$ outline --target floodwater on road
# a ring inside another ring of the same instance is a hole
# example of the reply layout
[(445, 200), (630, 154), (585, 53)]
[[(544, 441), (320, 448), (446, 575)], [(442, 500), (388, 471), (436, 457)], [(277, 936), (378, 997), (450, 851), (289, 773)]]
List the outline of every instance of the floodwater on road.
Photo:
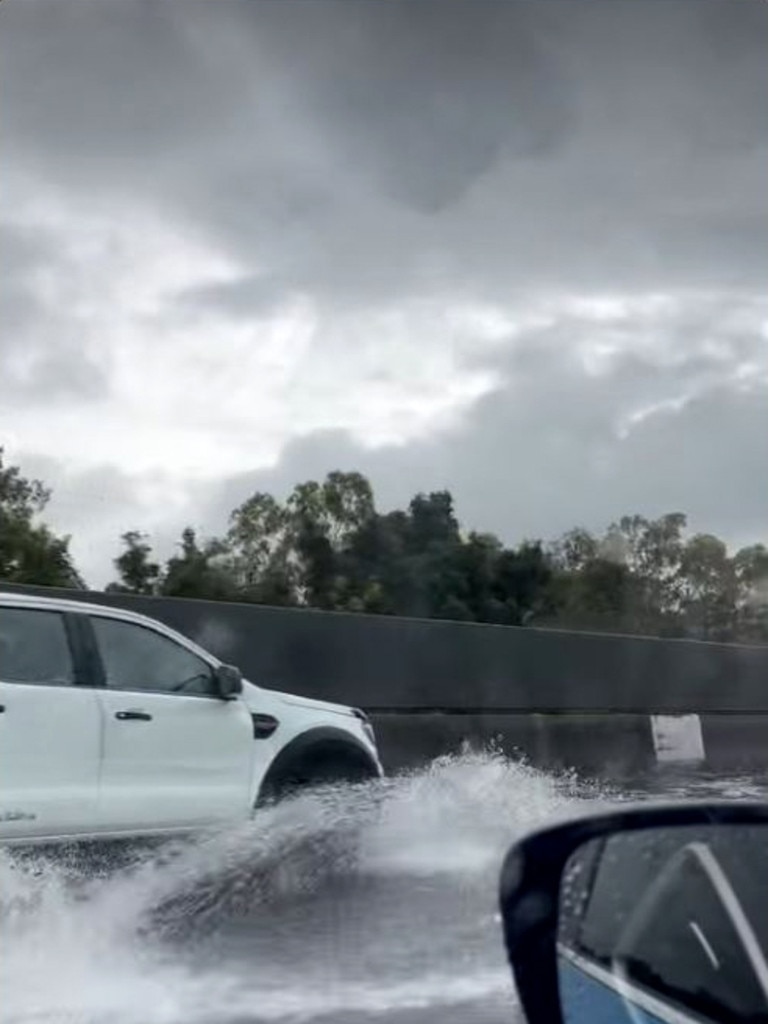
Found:
[(620, 789), (586, 783), (570, 775), (552, 776), (489, 753), (441, 759), (422, 772), (362, 787), (307, 795), (265, 811), (249, 826), (136, 855), (135, 860), (100, 871), (68, 857), (0, 855), (0, 1020), (5, 1024), (218, 1024), (380, 1021), (387, 1024), (488, 1024), (519, 1019), (513, 987), (503, 954), (495, 901), (498, 872), (505, 849), (519, 834), (586, 805), (603, 806), (635, 796), (754, 798), (768, 793), (761, 780), (669, 773)]

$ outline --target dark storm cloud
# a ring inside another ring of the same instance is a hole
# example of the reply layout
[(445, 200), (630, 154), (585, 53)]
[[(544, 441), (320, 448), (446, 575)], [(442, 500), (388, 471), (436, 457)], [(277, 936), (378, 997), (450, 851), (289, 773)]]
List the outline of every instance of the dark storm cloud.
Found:
[(103, 369), (84, 356), (77, 338), (62, 340), (60, 336), (48, 344), (38, 342), (27, 354), (23, 368), (14, 367), (4, 358), (0, 359), (0, 370), (3, 380), (0, 390), (3, 394), (3, 402), (27, 405), (30, 401), (43, 402), (48, 405), (67, 400), (83, 401), (102, 399), (108, 394), (108, 381)]
[[(567, 87), (540, 39), (548, 20), (527, 4), (383, 3), (239, 3), (210, 5), (197, 3), (70, 4), (66, 9), (32, 1), (33, 12), (10, 11), (9, 40), (2, 57), (8, 81), (19, 81), (21, 68), (37, 67), (41, 72), (10, 107), (9, 128), (24, 141), (58, 150), (61, 160), (98, 171), (106, 163), (126, 162), (126, 174), (140, 173), (144, 160), (158, 160), (193, 137), (215, 140), (224, 129), (243, 129), (235, 143), (252, 158), (273, 140), (258, 135), (278, 115), (305, 112), (329, 144), (400, 197), (433, 209), (451, 200), (506, 149), (524, 155), (544, 154), (559, 140), (569, 120)], [(290, 191), (298, 182), (275, 182)]]
[[(146, 160), (158, 162), (167, 153), (177, 152), (201, 128), (208, 128), (223, 112), (223, 94), (236, 83), (224, 64), (209, 80), (197, 54), (188, 44), (183, 30), (182, 5), (162, 2), (96, 3), (80, 0), (65, 5), (34, 0), (27, 3), (10, 3), (3, 9), (2, 66), (6, 133), (24, 147), (16, 157), (51, 155), (50, 177), (64, 179), (73, 170), (88, 173), (91, 184), (110, 187), (103, 177), (122, 168), (122, 180), (141, 175)], [(194, 18), (194, 4), (187, 9)]]
[(231, 282), (202, 286), (183, 290), (176, 295), (175, 304), (178, 310), (191, 313), (204, 311), (213, 308), (236, 319), (244, 318), (249, 319), (258, 314), (268, 314), (274, 310), (275, 298), (282, 290), (277, 280), (270, 276), (245, 275), (239, 279)]
[(764, 187), (768, 132), (762, 99), (768, 94), (768, 5), (715, 0), (674, 3), (587, 2), (515, 3), (397, 0), (387, 3), (346, 2), (45, 4), (32, 0), (3, 13), (6, 23), (0, 72), (6, 79), (3, 122), (18, 158), (69, 188), (113, 190), (202, 227), (254, 269), (270, 268), (277, 291), (298, 289), (343, 302), (461, 283), (500, 296), (514, 285), (705, 282), (721, 278), (757, 281), (768, 272), (768, 191)]
[(44, 405), (47, 409), (60, 402), (93, 400), (105, 397), (109, 389), (105, 372), (84, 354), (76, 337), (62, 338), (61, 331), (62, 325), (51, 320), (50, 333), (47, 337), (36, 336), (32, 343), (26, 343), (23, 337), (11, 336), (0, 346), (0, 401), (5, 408), (26, 407), (31, 403)]
[(287, 70), (295, 63), (310, 86), (303, 101), (314, 122), (351, 165), (370, 175), (382, 191), (430, 214), (457, 200), (468, 186), (506, 153), (527, 159), (548, 155), (562, 143), (573, 123), (568, 82), (547, 46), (546, 35), (552, 19), (529, 4), (416, 3), (341, 4), (305, 5), (299, 14), (275, 4), (251, 12), (255, 33), (264, 32)]
[(21, 225), (0, 224), (0, 259), (3, 269), (0, 279), (0, 309), (3, 337), (0, 347), (0, 400), (5, 407), (43, 400), (46, 404), (70, 398), (85, 399), (103, 396), (108, 389), (105, 374), (90, 358), (83, 346), (77, 325), (66, 309), (52, 308), (36, 285), (37, 275), (59, 261), (55, 241), (48, 233)]
[(30, 283), (30, 277), (38, 267), (52, 257), (49, 246), (40, 234), (22, 226), (0, 225), (0, 253), (2, 257), (3, 272), (0, 276), (0, 307), (3, 311), (3, 323), (6, 339), (10, 341), (34, 319), (38, 309), (38, 303)]

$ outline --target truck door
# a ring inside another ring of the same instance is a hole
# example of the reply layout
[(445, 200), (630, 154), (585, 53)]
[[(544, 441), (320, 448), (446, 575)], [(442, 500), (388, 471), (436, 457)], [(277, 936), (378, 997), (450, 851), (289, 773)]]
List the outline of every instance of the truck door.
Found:
[(103, 686), (98, 692), (104, 715), (104, 750), (99, 802), (99, 815), (103, 828), (128, 831), (194, 827), (226, 821), (246, 820), (250, 812), (250, 788), (254, 748), (253, 721), (243, 699), (223, 700), (217, 695), (212, 664), (175, 639), (144, 624), (93, 614), (88, 616), (104, 673)]

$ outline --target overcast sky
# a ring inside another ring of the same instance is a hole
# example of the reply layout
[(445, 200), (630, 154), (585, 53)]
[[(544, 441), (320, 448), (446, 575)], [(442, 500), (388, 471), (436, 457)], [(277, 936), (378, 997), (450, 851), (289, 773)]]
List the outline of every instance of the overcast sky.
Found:
[(229, 510), (258, 488), (278, 491), (338, 467), (370, 474), (382, 509), (405, 503), (415, 491), (449, 487), (463, 523), (515, 542), (528, 535), (549, 538), (578, 523), (597, 529), (624, 512), (686, 511), (694, 529), (718, 532), (734, 544), (768, 539), (768, 8), (757, 0), (214, 0), (7, 0), (0, 6), (0, 325), (0, 439), (10, 459), (54, 486), (49, 521), (73, 536), (76, 561), (93, 585), (106, 582), (122, 530), (150, 530), (165, 553), (185, 522), (209, 534), (223, 531)]

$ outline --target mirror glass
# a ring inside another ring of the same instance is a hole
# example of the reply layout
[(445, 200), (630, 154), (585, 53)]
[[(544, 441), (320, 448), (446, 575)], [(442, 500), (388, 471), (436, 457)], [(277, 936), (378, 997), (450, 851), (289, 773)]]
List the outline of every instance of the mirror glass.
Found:
[(717, 825), (668, 827), (618, 833), (587, 842), (571, 855), (561, 879), (558, 939), (558, 973), (562, 1014), (566, 1024), (649, 1024), (768, 1023), (768, 825)]

